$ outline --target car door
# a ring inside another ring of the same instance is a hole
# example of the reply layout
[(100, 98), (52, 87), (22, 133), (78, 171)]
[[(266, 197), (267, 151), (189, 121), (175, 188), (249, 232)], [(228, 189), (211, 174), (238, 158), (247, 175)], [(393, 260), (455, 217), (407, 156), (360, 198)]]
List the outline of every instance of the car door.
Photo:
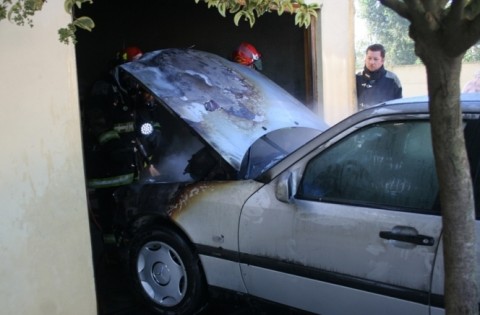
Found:
[[(242, 274), (249, 294), (319, 314), (427, 314), (432, 270), (441, 232), (441, 219), (436, 204), (438, 187), (431, 145), (429, 121), (411, 119), (396, 120), (391, 116), (384, 121), (355, 126), (330, 141), (299, 161), (280, 176), (255, 193), (245, 204), (240, 220), (239, 241)], [(285, 186), (298, 187), (295, 196), (288, 201), (280, 197)]]

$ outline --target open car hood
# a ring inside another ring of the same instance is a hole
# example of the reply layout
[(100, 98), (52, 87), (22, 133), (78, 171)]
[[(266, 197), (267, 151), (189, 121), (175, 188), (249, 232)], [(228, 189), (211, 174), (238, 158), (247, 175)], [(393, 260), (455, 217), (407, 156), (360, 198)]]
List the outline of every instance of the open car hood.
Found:
[(170, 111), (176, 114), (194, 130), (235, 169), (239, 170), (244, 157), (253, 143), (266, 134), (279, 129), (304, 127), (322, 131), (328, 127), (320, 118), (276, 84), (257, 71), (210, 53), (191, 49), (165, 49), (145, 54), (140, 60), (124, 64), (119, 66), (139, 81)]

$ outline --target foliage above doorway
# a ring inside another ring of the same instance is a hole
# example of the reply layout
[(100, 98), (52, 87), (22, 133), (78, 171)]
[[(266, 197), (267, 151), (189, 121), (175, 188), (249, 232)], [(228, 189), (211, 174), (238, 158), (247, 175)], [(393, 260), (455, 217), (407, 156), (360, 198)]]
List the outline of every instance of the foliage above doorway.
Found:
[(317, 11), (320, 7), (317, 3), (307, 4), (303, 0), (195, 0), (196, 3), (203, 1), (210, 7), (216, 7), (221, 15), (225, 17), (227, 12), (234, 15), (234, 22), (237, 26), (242, 19), (248, 22), (252, 28), (256, 19), (265, 13), (275, 11), (280, 15), (286, 12), (288, 12), (295, 15), (295, 25), (306, 27), (310, 25), (312, 17), (317, 17)]
[[(280, 15), (286, 12), (291, 14), (295, 14), (295, 24), (301, 27), (307, 27), (311, 24), (312, 18), (317, 18), (317, 10), (321, 7), (317, 4), (307, 4), (302, 0), (194, 0), (196, 3), (203, 2), (209, 7), (217, 8), (220, 14), (225, 17), (227, 13), (233, 14), (234, 23), (238, 26), (241, 20), (247, 21), (252, 28), (256, 19), (265, 13), (275, 11)], [(41, 10), (47, 0), (0, 0), (0, 21), (6, 19), (18, 25), (23, 26), (26, 24), (33, 28), (32, 16), (37, 12)], [(86, 2), (91, 4), (94, 0), (64, 0), (64, 7), (66, 12), (72, 16), (72, 22), (65, 27), (58, 30), (60, 42), (67, 43), (76, 43), (76, 30), (81, 29), (91, 31), (95, 26), (94, 22), (90, 17), (84, 16), (76, 17), (74, 7), (81, 8), (82, 4)]]

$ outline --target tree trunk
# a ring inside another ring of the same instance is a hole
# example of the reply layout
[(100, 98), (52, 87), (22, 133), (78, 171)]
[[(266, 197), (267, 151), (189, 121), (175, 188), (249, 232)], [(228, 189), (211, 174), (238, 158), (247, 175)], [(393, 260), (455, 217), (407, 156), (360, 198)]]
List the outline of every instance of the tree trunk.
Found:
[[(422, 58), (427, 68), (427, 78), (430, 100), (429, 105), (431, 116), (432, 139), (437, 171), (440, 187), (440, 200), (442, 212), (444, 256), (445, 270), (445, 300), (446, 314), (478, 314), (478, 294), (476, 284), (476, 266), (475, 213), (470, 169), (466, 151), (461, 112), (459, 101), (460, 93), (460, 86), (459, 82), (462, 56), (453, 58), (440, 55), (431, 56)], [(430, 54), (436, 54), (432, 50), (428, 50)]]

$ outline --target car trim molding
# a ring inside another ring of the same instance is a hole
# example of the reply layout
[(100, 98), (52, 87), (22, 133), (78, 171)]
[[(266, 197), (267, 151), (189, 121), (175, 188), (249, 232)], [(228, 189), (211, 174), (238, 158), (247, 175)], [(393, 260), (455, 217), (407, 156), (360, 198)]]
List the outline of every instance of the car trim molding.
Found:
[(248, 265), (264, 268), (301, 277), (305, 277), (311, 279), (332, 284), (339, 285), (360, 290), (408, 301), (427, 305), (429, 304), (434, 307), (444, 308), (444, 299), (443, 295), (433, 294), (423, 291), (387, 284), (372, 280), (347, 275), (335, 272), (304, 266), (296, 263), (276, 260), (272, 258), (257, 256), (224, 249), (220, 247), (214, 247), (200, 244), (196, 244), (197, 252), (202, 255), (210, 256)]

